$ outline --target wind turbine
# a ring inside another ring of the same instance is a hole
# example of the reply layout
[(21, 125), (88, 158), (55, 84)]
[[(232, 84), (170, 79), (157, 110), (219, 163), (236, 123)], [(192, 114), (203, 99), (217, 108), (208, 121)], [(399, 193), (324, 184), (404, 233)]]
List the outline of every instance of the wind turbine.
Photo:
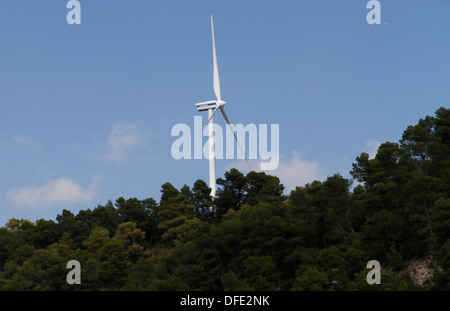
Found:
[(207, 126), (208, 124), (209, 148), (209, 178), (212, 198), (216, 198), (216, 186), (215, 163), (214, 131), (214, 115), (218, 109), (219, 109), (230, 128), (239, 147), (244, 156), (248, 166), (250, 166), (234, 131), (224, 109), (226, 102), (222, 100), (218, 67), (214, 32), (213, 17), (211, 14), (212, 45), (213, 49), (213, 86), (216, 99), (196, 104), (198, 111), (208, 111), (208, 119)]

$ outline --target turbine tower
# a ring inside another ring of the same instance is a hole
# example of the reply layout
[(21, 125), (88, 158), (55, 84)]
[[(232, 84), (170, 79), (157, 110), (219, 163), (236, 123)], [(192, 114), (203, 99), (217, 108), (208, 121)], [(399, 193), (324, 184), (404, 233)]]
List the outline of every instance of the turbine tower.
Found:
[(222, 100), (218, 67), (214, 32), (213, 17), (211, 14), (212, 45), (213, 49), (213, 87), (216, 98), (216, 100), (212, 100), (195, 104), (199, 112), (200, 111), (208, 111), (208, 123), (207, 121), (208, 129), (209, 143), (208, 147), (209, 151), (209, 179), (211, 191), (211, 198), (216, 198), (216, 186), (215, 163), (215, 153), (214, 130), (214, 115), (219, 108), (220, 108), (222, 114), (234, 135), (236, 141), (247, 162), (247, 165), (250, 167), (244, 152), (238, 141), (235, 133), (225, 112), (224, 107), (226, 102)]

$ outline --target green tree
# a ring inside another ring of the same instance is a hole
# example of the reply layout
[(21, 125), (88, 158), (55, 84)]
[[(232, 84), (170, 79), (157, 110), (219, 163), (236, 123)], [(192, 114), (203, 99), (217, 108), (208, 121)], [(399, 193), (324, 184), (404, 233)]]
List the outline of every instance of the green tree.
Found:
[(137, 225), (133, 222), (130, 221), (125, 223), (119, 224), (118, 229), (115, 234), (113, 238), (122, 242), (126, 246), (129, 260), (134, 263), (142, 256), (144, 249), (143, 245), (145, 238), (145, 232), (137, 227)]
[(239, 279), (239, 278), (234, 272), (230, 270), (221, 277), (221, 281), (223, 285), (224, 290), (227, 291), (251, 291), (255, 289), (250, 286), (249, 286), (245, 280)]
[(265, 203), (278, 204), (285, 201), (285, 196), (283, 195), (284, 187), (280, 182), (279, 178), (275, 176), (268, 175), (264, 172), (258, 172), (250, 171), (245, 177), (245, 184), (243, 189), (245, 193), (244, 203), (250, 205), (255, 205), (259, 203)]
[(161, 200), (156, 212), (157, 212), (156, 216), (158, 221), (158, 229), (162, 231), (162, 239), (171, 243), (178, 238), (179, 227), (183, 225), (188, 219), (194, 218), (194, 206), (190, 204), (187, 197), (181, 193), (170, 184), (167, 183), (162, 186), (162, 195)]
[(329, 290), (331, 286), (330, 285), (330, 280), (328, 279), (328, 275), (324, 272), (319, 270), (315, 267), (308, 266), (306, 267), (301, 266), (297, 272), (297, 277), (292, 288), (293, 291), (316, 291)]
[(436, 254), (437, 263), (433, 271), (432, 286), (431, 288), (434, 290), (438, 290), (449, 291), (450, 289), (450, 239), (447, 240)]
[(89, 209), (85, 211), (83, 210), (79, 212), (75, 218), (78, 221), (88, 224), (91, 229), (95, 225), (102, 227), (106, 229), (113, 234), (116, 230), (117, 226), (121, 221), (118, 210), (117, 210), (112, 202), (108, 201), (106, 205), (99, 205), (92, 210)]
[(242, 204), (245, 197), (245, 192), (244, 188), (246, 181), (245, 176), (240, 172), (236, 169), (231, 169), (230, 171), (225, 173), (225, 179), (220, 178), (216, 180), (219, 187), (217, 190), (217, 197), (215, 201), (215, 214), (219, 219), (228, 212), (229, 209), (238, 210)]
[(145, 233), (146, 237), (146, 241), (150, 243), (154, 243), (159, 240), (156, 215), (155, 209), (158, 207), (156, 201), (151, 198), (148, 198), (144, 200), (139, 200), (135, 198), (131, 198), (126, 200), (122, 197), (120, 198), (116, 200), (116, 204), (118, 213), (121, 219), (120, 220), (121, 223), (131, 222), (135, 223), (138, 229)]
[(404, 132), (400, 141), (401, 147), (416, 164), (417, 168), (426, 175), (430, 175), (430, 163), (432, 156), (433, 145), (434, 121), (435, 121), (433, 117), (428, 116), (424, 119), (420, 119), (418, 124), (414, 126), (408, 126)]
[(6, 276), (12, 277), (8, 283), (4, 284), (4, 290), (59, 290), (68, 289), (65, 277), (67, 273), (66, 265), (73, 253), (66, 243), (55, 243), (43, 249), (39, 249), (34, 251), (32, 256), (24, 261), (22, 265), (12, 264), (5, 268)]
[(210, 194), (211, 190), (204, 181), (199, 179), (194, 184), (192, 190), (192, 194), (190, 203), (194, 206), (195, 214), (196, 212), (196, 217), (202, 220), (206, 220), (208, 221), (212, 219), (214, 215), (212, 208), (213, 206), (213, 201)]
[(94, 227), (89, 236), (83, 243), (85, 250), (74, 254), (79, 258), (83, 268), (81, 273), (83, 288), (88, 289), (95, 289), (97, 290), (104, 289), (108, 290), (122, 287), (126, 281), (126, 274), (130, 265), (129, 258), (130, 258), (126, 243), (130, 237), (125, 238), (126, 234), (119, 232), (125, 231), (128, 225), (124, 225), (119, 231), (118, 237), (111, 238), (108, 230), (100, 227)]
[(444, 198), (442, 197), (434, 202), (434, 203), (431, 207), (430, 216), (432, 227), (436, 241), (438, 246), (442, 246), (450, 237), (450, 198)]
[(253, 288), (258, 291), (263, 291), (279, 289), (278, 274), (272, 257), (268, 256), (250, 256), (244, 260), (244, 265), (246, 280), (249, 284)]

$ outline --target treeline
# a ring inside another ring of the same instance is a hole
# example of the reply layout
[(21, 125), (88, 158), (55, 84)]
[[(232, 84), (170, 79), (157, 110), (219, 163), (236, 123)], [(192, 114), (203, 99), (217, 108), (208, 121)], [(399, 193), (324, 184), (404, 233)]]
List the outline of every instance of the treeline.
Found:
[[(245, 175), (233, 168), (217, 181), (219, 188), (216, 200), (211, 200), (207, 184), (201, 180), (177, 190), (170, 182), (162, 185), (160, 202), (151, 199), (121, 198), (93, 209), (82, 210), (76, 215), (65, 209), (53, 220), (39, 220), (33, 223), (24, 219), (11, 219), (0, 231), (0, 290), (373, 290), (450, 290), (450, 110), (441, 107), (433, 117), (429, 116), (406, 129), (399, 143), (386, 142), (379, 147), (376, 157), (372, 159), (364, 152), (357, 158), (350, 175), (360, 183), (352, 189), (352, 182), (338, 174), (297, 188), (288, 195), (283, 194), (284, 188), (279, 179), (261, 172), (251, 172)], [(425, 284), (418, 284), (404, 271), (408, 264), (422, 258), (431, 259), (433, 274)], [(81, 262), (81, 285), (70, 285), (66, 283), (67, 263), (70, 259)], [(381, 285), (368, 285), (366, 263), (371, 260), (378, 260), (382, 267)]]

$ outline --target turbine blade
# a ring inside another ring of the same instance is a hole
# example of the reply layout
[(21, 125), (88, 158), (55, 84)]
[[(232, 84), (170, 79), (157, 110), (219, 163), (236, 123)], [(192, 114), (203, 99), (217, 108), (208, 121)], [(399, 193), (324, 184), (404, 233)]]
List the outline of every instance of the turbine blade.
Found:
[(216, 104), (216, 107), (213, 112), (210, 118), (209, 118), (207, 123), (205, 124), (208, 125), (216, 112), (220, 106), (219, 104)]
[(218, 67), (217, 59), (215, 42), (214, 29), (213, 21), (213, 17), (211, 14), (211, 23), (212, 35), (213, 55), (213, 85), (215, 94), (218, 101), (222, 100), (221, 99), (221, 94), (220, 83)]
[(225, 118), (225, 119), (228, 125), (229, 124), (231, 127), (231, 124), (227, 116), (223, 107), (220, 107), (222, 113), (224, 118)]
[(245, 154), (245, 153), (238, 140), (235, 132), (234, 131), (228, 118), (223, 107), (221, 105), (220, 109), (222, 113), (222, 114), (226, 121), (229, 126), (230, 130), (231, 130), (238, 145), (241, 151), (244, 156), (246, 162), (250, 170), (251, 170), (251, 167)]

